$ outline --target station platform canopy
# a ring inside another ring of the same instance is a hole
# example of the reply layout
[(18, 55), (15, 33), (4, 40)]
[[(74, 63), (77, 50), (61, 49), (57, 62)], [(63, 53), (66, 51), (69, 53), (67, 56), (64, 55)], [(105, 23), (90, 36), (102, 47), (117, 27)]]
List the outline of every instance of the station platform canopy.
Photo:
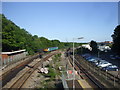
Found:
[(26, 50), (27, 49), (22, 49), (24, 50), (20, 50), (11, 52), (1, 52), (1, 54), (16, 54), (21, 52), (25, 52)]

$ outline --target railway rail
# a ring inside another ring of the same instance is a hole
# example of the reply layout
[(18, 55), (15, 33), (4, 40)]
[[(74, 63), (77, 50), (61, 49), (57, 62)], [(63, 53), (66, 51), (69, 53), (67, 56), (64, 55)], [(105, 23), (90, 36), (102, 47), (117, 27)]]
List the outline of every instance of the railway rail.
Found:
[[(82, 66), (87, 70), (90, 70), (87, 72), (92, 73), (92, 76), (95, 76), (99, 82), (100, 82), (107, 88), (112, 88), (116, 89), (120, 88), (120, 78), (117, 76), (113, 75), (108, 72), (102, 71), (102, 70), (91, 63), (90, 63), (85, 60), (84, 61), (84, 57), (83, 60), (80, 61), (80, 59), (83, 59), (79, 56), (76, 56), (76, 59), (83, 64), (80, 65)], [(83, 66), (85, 66), (86, 64), (86, 67)]]
[(40, 61), (36, 63), (32, 66), (34, 68), (28, 68), (30, 69), (26, 70), (27, 71), (23, 73), (25, 74), (23, 74), (13, 83), (9, 86), (9, 90), (13, 89), (11, 88), (16, 88), (14, 89), (18, 88), (22, 88), (22, 87), (26, 81), (37, 68), (39, 66), (41, 66), (44, 61), (48, 60), (48, 58), (49, 58), (53, 55), (57, 53), (60, 53), (56, 51), (56, 52), (51, 53), (45, 57), (40, 60)]
[[(30, 64), (28, 63), (32, 62), (33, 59), (38, 58), (38, 54), (34, 56), (30, 58), (30, 57), (26, 59), (26, 60), (22, 62), (18, 65), (14, 67), (13, 67), (5, 72), (0, 76), (0, 80), (2, 81), (2, 87), (14, 77), (15, 77), (16, 74), (26, 66), (24, 65)], [(11, 76), (11, 73), (15, 73), (13, 74)]]
[[(78, 71), (79, 70), (82, 72), (80, 73), (79, 74), (82, 79), (87, 79), (85, 80), (89, 82), (87, 83), (90, 83), (94, 89), (95, 88), (101, 89), (106, 88), (92, 76), (81, 66), (79, 62), (75, 59), (75, 64), (74, 68)], [(72, 66), (73, 66), (72, 57), (70, 55), (69, 59)], [(83, 75), (84, 73), (84, 77)]]

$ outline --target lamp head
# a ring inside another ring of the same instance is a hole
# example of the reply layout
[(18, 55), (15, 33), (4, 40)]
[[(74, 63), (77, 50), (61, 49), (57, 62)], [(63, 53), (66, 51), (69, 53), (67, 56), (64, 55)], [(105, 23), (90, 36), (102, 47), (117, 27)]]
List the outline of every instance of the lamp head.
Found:
[(77, 38), (79, 39), (83, 39), (85, 37), (79, 37), (81, 38)]

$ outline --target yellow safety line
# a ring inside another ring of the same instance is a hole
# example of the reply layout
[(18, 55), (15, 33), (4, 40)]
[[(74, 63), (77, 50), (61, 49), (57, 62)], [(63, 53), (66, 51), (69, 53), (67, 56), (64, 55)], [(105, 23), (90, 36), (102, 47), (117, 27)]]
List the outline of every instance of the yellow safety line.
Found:
[(83, 88), (85, 88), (81, 81), (79, 79), (78, 81), (79, 83), (82, 87)]
[[(88, 88), (92, 89), (93, 90), (91, 86), (84, 80), (78, 80), (79, 84), (81, 85), (83, 89)], [(84, 84), (83, 85), (83, 83), (84, 83)]]

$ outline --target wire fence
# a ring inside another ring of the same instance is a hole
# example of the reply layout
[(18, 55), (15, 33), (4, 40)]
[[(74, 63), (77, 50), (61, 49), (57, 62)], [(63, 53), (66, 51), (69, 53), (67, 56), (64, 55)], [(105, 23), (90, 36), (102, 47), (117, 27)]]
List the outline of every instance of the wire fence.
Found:
[[(80, 56), (76, 55), (76, 57), (75, 57), (79, 62), (82, 67), (89, 73), (93, 76), (107, 88), (120, 88), (120, 77), (119, 79), (118, 75), (113, 75), (108, 72), (110, 71), (103, 71), (92, 63), (91, 63), (87, 61), (83, 58)], [(120, 71), (116, 71), (117, 73)]]

